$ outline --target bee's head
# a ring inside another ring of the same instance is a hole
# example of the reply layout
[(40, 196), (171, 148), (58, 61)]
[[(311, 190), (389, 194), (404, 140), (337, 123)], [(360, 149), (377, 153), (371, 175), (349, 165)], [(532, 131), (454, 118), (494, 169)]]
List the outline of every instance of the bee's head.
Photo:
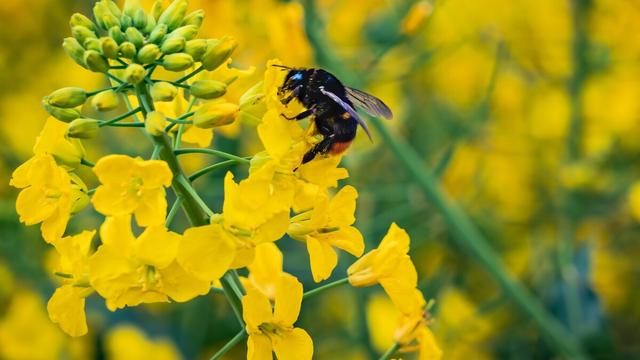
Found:
[(301, 85), (305, 84), (308, 78), (307, 70), (301, 69), (290, 69), (287, 74), (282, 85), (279, 89), (279, 95), (284, 95), (287, 91), (292, 91)]

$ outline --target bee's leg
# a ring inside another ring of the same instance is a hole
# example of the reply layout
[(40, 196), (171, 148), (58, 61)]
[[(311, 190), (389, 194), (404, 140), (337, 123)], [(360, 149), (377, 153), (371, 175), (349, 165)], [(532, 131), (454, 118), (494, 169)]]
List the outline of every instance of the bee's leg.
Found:
[(285, 119), (290, 120), (296, 120), (298, 121), (308, 117), (309, 116), (313, 114), (313, 109), (308, 109), (292, 117), (289, 117), (283, 114), (281, 114)]
[(302, 165), (314, 159), (317, 154), (323, 154), (328, 152), (331, 146), (334, 141), (334, 136), (329, 136), (324, 138), (321, 142), (317, 144), (311, 149), (303, 156)]
[[(291, 94), (285, 98), (281, 100), (281, 102), (283, 105), (287, 105), (296, 97), (297, 97), (301, 89), (302, 89), (302, 85), (300, 85), (298, 86), (292, 90)], [(279, 90), (278, 93), (280, 94), (282, 90)]]

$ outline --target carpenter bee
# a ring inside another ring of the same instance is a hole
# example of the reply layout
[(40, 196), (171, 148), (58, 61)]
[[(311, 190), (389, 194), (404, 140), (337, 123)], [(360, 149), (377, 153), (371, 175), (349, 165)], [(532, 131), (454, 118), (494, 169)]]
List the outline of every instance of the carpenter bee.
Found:
[(282, 104), (286, 105), (295, 98), (307, 109), (292, 117), (282, 116), (289, 120), (301, 120), (313, 115), (317, 132), (323, 136), (322, 140), (311, 148), (303, 157), (302, 164), (306, 163), (314, 159), (317, 154), (340, 154), (348, 148), (356, 135), (357, 126), (361, 125), (371, 141), (371, 136), (366, 123), (358, 114), (354, 108), (354, 104), (372, 116), (377, 116), (392, 119), (392, 113), (388, 106), (378, 98), (362, 91), (345, 86), (332, 74), (322, 69), (308, 68), (292, 68), (281, 65), (272, 65), (288, 71), (283, 84), (279, 87), (278, 92)]

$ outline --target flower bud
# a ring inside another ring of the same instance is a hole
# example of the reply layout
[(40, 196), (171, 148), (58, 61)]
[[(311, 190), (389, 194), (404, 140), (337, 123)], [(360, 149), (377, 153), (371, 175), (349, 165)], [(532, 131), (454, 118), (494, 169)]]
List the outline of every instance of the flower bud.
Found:
[(51, 105), (45, 101), (42, 102), (43, 106), (46, 111), (52, 116), (61, 121), (68, 122), (80, 117), (80, 112), (73, 108), (62, 108)]
[(292, 222), (289, 226), (287, 230), (287, 234), (293, 239), (301, 241), (305, 241), (307, 235), (311, 233), (316, 230), (312, 226), (308, 225), (309, 221), (302, 222)]
[(129, 64), (124, 73), (124, 80), (131, 84), (137, 84), (143, 80), (146, 74), (146, 71), (142, 65), (138, 64)]
[(213, 80), (198, 80), (193, 82), (191, 86), (190, 92), (194, 97), (204, 99), (213, 99), (222, 96), (226, 93), (227, 87), (225, 83), (219, 81)]
[(166, 35), (168, 30), (166, 24), (157, 24), (149, 36), (149, 37), (148, 41), (152, 43), (159, 44), (165, 36)]
[(109, 29), (108, 33), (110, 38), (114, 39), (118, 45), (119, 44), (120, 44), (127, 40), (126, 39), (124, 34), (121, 30), (119, 26), (117, 26)]
[(62, 108), (73, 108), (84, 104), (87, 98), (87, 95), (84, 89), (77, 87), (66, 87), (57, 90), (50, 94), (45, 100), (51, 105)]
[(86, 50), (93, 50), (98, 52), (101, 53), (102, 51), (100, 40), (95, 38), (87, 38), (83, 45)]
[(178, 92), (177, 88), (173, 85), (167, 82), (156, 82), (151, 86), (150, 90), (150, 94), (153, 100), (159, 102), (168, 102), (173, 100), (177, 96)]
[(81, 189), (77, 186), (72, 185), (70, 196), (71, 194), (72, 205), (71, 210), (71, 214), (75, 214), (83, 210), (90, 202), (90, 198), (86, 192)]
[(136, 48), (140, 48), (143, 46), (144, 42), (144, 37), (141, 32), (137, 29), (133, 27), (128, 27), (125, 32), (126, 37), (129, 42), (133, 43), (136, 47)]
[(200, 107), (195, 113), (193, 117), (193, 122), (195, 126), (202, 128), (209, 128), (231, 124), (234, 120), (239, 109), (237, 105), (232, 103), (218, 102), (214, 103), (207, 103)]
[(123, 16), (123, 15), (116, 3), (111, 0), (102, 0), (102, 3), (106, 4), (107, 9), (116, 17), (119, 18)]
[(101, 51), (104, 56), (111, 59), (114, 59), (118, 57), (118, 46), (117, 42), (113, 39), (109, 37), (102, 37), (100, 40)]
[(121, 22), (117, 17), (112, 14), (107, 14), (102, 17), (102, 22), (107, 29), (109, 29), (115, 27), (121, 28), (122, 27), (122, 23)]
[(145, 15), (147, 19), (146, 26), (142, 29), (140, 30), (145, 34), (150, 34), (152, 31), (156, 26), (156, 21), (153, 16), (149, 14), (145, 14)]
[(186, 42), (184, 38), (180, 37), (168, 37), (162, 44), (161, 49), (164, 54), (171, 54), (176, 53), (182, 51), (185, 46)]
[(122, 56), (126, 58), (131, 59), (136, 55), (136, 49), (135, 45), (127, 41), (126, 41), (119, 45), (119, 51)]
[(196, 37), (199, 28), (194, 25), (185, 25), (187, 26), (182, 26), (172, 31), (168, 36), (169, 38), (176, 37), (181, 37), (188, 41)]
[(84, 44), (87, 39), (93, 38), (97, 38), (96, 34), (91, 30), (88, 28), (84, 26), (74, 26), (72, 29), (72, 36), (77, 39), (80, 44)]
[(198, 29), (202, 25), (205, 15), (205, 11), (201, 9), (192, 12), (185, 17), (181, 25), (183, 26), (188, 25), (193, 25), (197, 27)]
[(137, 56), (138, 61), (143, 64), (147, 64), (151, 63), (157, 59), (160, 55), (160, 50), (156, 44), (149, 43), (143, 46), (138, 53)]
[(121, 21), (121, 27), (125, 28), (133, 27), (133, 18), (127, 15), (123, 15), (121, 18), (120, 23)]
[(166, 24), (169, 30), (170, 31), (178, 27), (182, 22), (185, 16), (187, 9), (188, 4), (186, 0), (174, 0), (164, 11), (160, 16), (158, 20), (158, 23)]
[(220, 40), (213, 40), (208, 43), (208, 47), (205, 53), (202, 58), (202, 65), (206, 70), (211, 71), (215, 69), (225, 62), (229, 58), (231, 54), (237, 46), (236, 40), (231, 37), (225, 37)]
[(195, 61), (200, 61), (207, 49), (207, 41), (204, 39), (194, 39), (186, 42), (184, 49), (184, 52), (192, 56)]
[(165, 116), (161, 113), (156, 111), (153, 111), (148, 114), (145, 120), (145, 128), (148, 133), (153, 136), (161, 136), (164, 132), (166, 124), (166, 120)]
[(70, 27), (72, 28), (76, 26), (82, 26), (87, 28), (95, 33), (96, 33), (97, 29), (96, 25), (88, 18), (84, 15), (80, 13), (74, 13), (71, 17), (69, 23)]
[(78, 118), (69, 123), (69, 126), (67, 130), (67, 134), (70, 138), (89, 139), (94, 138), (97, 136), (99, 129), (99, 125), (97, 120), (85, 118)]
[(134, 16), (133, 17), (133, 25), (140, 30), (144, 30), (146, 28), (148, 19), (147, 14), (142, 9), (138, 9)]
[(123, 13), (135, 19), (135, 15), (139, 12), (137, 11), (143, 10), (139, 0), (125, 0), (123, 6)]
[(113, 90), (107, 90), (109, 91), (104, 91), (97, 94), (92, 97), (91, 102), (92, 107), (97, 111), (104, 112), (113, 110), (118, 107), (119, 102), (118, 97)]
[(260, 123), (263, 116), (267, 110), (266, 104), (264, 100), (265, 99), (263, 82), (259, 82), (244, 93), (239, 100), (239, 106), (240, 110), (239, 114), (239, 118), (242, 122), (253, 125), (257, 125)]
[(163, 1), (157, 0), (159, 1), (155, 1), (153, 5), (152, 4), (151, 14), (157, 22), (164, 10), (163, 7)]
[(401, 26), (401, 30), (402, 34), (409, 36), (414, 35), (422, 26), (426, 21), (431, 14), (433, 10), (432, 5), (427, 1), (419, 1), (414, 4), (409, 10), (406, 16), (402, 21)]
[(98, 52), (94, 50), (87, 50), (84, 54), (84, 60), (86, 64), (88, 69), (94, 72), (107, 72), (109, 69), (109, 64), (106, 58)]
[(105, 30), (109, 29), (111, 27), (106, 26), (103, 20), (103, 18), (107, 15), (112, 15), (108, 8), (101, 2), (96, 2), (93, 8), (94, 19), (95, 18), (98, 26)]
[(163, 66), (166, 70), (173, 71), (183, 71), (189, 68), (193, 65), (193, 59), (190, 55), (183, 53), (174, 53), (176, 54), (171, 54), (164, 57), (163, 62)]
[(72, 37), (64, 38), (63, 44), (63, 48), (66, 53), (70, 57), (79, 65), (86, 68), (86, 65), (84, 61), (84, 54), (85, 50), (76, 39)]

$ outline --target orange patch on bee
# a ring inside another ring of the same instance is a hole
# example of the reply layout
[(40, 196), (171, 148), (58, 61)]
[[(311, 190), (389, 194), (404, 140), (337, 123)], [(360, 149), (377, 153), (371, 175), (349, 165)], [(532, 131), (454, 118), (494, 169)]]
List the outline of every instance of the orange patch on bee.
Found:
[(349, 113), (347, 112), (345, 112), (341, 115), (342, 119), (346, 120), (350, 118), (351, 117)]
[(334, 142), (331, 147), (330, 149), (330, 153), (334, 155), (337, 155), (342, 153), (346, 150), (347, 150), (351, 143), (351, 141), (347, 141), (349, 142)]

